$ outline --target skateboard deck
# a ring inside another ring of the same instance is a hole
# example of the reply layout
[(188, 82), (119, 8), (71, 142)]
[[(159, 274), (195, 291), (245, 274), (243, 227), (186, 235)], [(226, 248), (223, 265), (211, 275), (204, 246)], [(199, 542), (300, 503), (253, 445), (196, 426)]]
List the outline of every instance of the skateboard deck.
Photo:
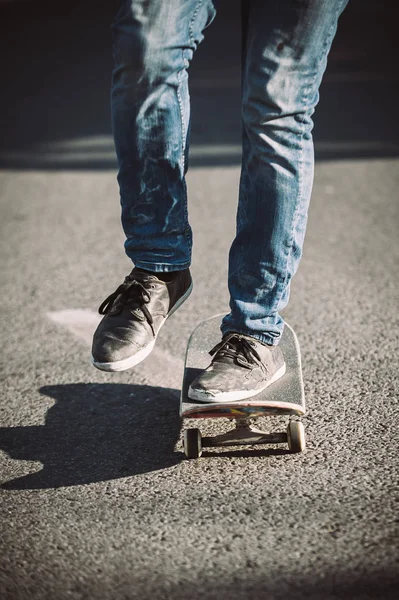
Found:
[[(288, 443), (290, 450), (294, 452), (302, 451), (305, 447), (304, 432), (300, 417), (305, 414), (305, 401), (299, 344), (294, 330), (286, 323), (280, 344), (286, 363), (286, 372), (284, 376), (252, 398), (237, 401), (204, 403), (191, 400), (188, 396), (189, 384), (212, 362), (209, 352), (221, 339), (220, 324), (224, 315), (216, 315), (198, 324), (190, 337), (187, 348), (184, 375), (181, 394), (180, 415), (183, 419), (227, 418), (235, 421), (236, 428), (226, 434), (209, 438), (203, 438), (199, 429), (187, 429), (184, 434), (184, 450), (187, 458), (200, 457), (203, 447), (235, 445), (246, 445), (274, 443)], [(250, 420), (258, 416), (287, 415), (290, 419), (286, 433), (268, 433), (251, 428)]]

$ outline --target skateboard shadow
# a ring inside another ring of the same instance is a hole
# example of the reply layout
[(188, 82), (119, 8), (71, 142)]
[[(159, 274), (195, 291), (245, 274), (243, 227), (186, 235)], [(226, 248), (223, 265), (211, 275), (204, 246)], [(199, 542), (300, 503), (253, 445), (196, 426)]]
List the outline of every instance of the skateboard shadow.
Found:
[(79, 485), (109, 480), (166, 468), (178, 463), (183, 455), (173, 450), (180, 434), (179, 395), (176, 390), (142, 385), (110, 384), (82, 384), (51, 385), (40, 388), (41, 393), (55, 399), (55, 404), (48, 410), (44, 425), (8, 428), (0, 428), (0, 446), (13, 460), (40, 461), (44, 467), (39, 471), (7, 482), (0, 487), (11, 490), (54, 488)]
[(207, 458), (218, 458), (222, 457), (239, 458), (263, 457), (274, 456), (290, 455), (292, 454), (289, 449), (283, 448), (269, 448), (264, 446), (261, 448), (257, 448), (251, 447), (251, 449), (245, 449), (229, 450), (225, 447), (223, 448), (219, 447), (216, 449), (202, 451), (202, 457)]

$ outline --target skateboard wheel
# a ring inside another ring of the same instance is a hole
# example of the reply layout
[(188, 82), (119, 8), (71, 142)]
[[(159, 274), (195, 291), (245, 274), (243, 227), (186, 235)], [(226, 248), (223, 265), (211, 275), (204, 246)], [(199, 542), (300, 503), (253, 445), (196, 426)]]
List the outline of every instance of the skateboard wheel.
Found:
[(183, 442), (184, 452), (187, 458), (199, 458), (202, 453), (202, 439), (200, 430), (196, 428), (192, 428), (185, 430)]
[(306, 446), (304, 427), (301, 421), (291, 420), (287, 427), (287, 438), (288, 444), (290, 451), (294, 453), (298, 453), (304, 451)]

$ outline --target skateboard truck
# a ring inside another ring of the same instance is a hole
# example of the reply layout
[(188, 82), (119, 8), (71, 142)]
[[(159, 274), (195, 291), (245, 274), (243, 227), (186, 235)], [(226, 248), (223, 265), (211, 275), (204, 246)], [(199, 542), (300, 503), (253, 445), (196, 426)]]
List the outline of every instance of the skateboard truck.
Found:
[(245, 417), (240, 419), (235, 419), (235, 428), (223, 434), (202, 437), (200, 429), (196, 428), (185, 429), (183, 441), (184, 452), (187, 458), (199, 458), (202, 454), (203, 448), (209, 447), (240, 446), (245, 446), (288, 443), (289, 450), (294, 453), (301, 452), (305, 449), (305, 439), (304, 428), (302, 422), (298, 420), (290, 420), (288, 424), (286, 432), (282, 432), (268, 433), (259, 429), (252, 427), (250, 423), (250, 419)]

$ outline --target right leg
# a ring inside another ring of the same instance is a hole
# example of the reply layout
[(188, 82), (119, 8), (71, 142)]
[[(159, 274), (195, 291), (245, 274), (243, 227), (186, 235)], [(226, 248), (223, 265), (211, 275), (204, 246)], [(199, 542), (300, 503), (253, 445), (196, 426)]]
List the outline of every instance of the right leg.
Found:
[(136, 266), (122, 285), (102, 303), (99, 310), (104, 316), (94, 335), (92, 350), (92, 362), (98, 369), (109, 371), (121, 371), (139, 364), (153, 349), (159, 331), (166, 319), (185, 301), (192, 289), (190, 271), (192, 236), (188, 222), (185, 177), (187, 166), (189, 120), (189, 98), (187, 68), (197, 46), (203, 38), (202, 31), (216, 15), (212, 0), (123, 0), (113, 25), (115, 66), (113, 73), (112, 98), (112, 114), (115, 143), (119, 166), (118, 177), (122, 209), (122, 222), (126, 236), (125, 250)]
[(214, 19), (215, 9), (212, 0), (123, 0), (113, 25), (114, 53), (115, 64), (112, 87), (112, 116), (115, 144), (119, 167), (118, 178), (122, 209), (122, 223), (126, 235), (125, 250), (136, 266), (153, 272), (180, 271), (190, 267), (192, 236), (188, 221), (185, 176), (187, 168), (189, 118), (190, 113), (187, 68), (195, 50), (203, 38), (202, 30)]

